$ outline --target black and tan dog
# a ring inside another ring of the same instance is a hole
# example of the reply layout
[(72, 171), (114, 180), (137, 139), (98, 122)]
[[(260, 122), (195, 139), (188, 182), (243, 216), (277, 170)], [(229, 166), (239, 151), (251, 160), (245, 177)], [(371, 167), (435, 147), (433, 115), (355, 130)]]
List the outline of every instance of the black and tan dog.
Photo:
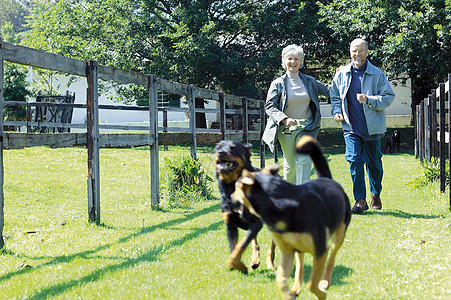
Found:
[[(297, 152), (311, 155), (319, 178), (308, 181), (301, 185), (293, 185), (285, 181), (277, 175), (278, 167), (255, 172), (244, 170), (242, 176), (237, 181), (233, 198), (239, 201), (254, 214), (260, 217), (269, 228), (276, 244), (281, 250), (281, 259), (276, 276), (277, 283), (285, 299), (293, 299), (300, 293), (301, 283), (303, 279), (303, 260), (305, 251), (313, 255), (313, 264), (310, 278), (307, 287), (320, 299), (326, 298), (326, 290), (330, 285), (336, 255), (345, 238), (345, 234), (351, 218), (351, 212), (348, 198), (341, 186), (331, 178), (331, 174), (326, 160), (317, 142), (312, 137), (306, 136), (300, 139), (296, 147)], [(294, 284), (290, 292), (288, 288), (286, 281), (291, 272), (295, 254), (297, 262)], [(332, 241), (330, 257), (327, 261), (330, 239)]]
[[(243, 170), (251, 171), (258, 171), (251, 164), (250, 158), (251, 154), (251, 145), (229, 140), (223, 140), (216, 145), (215, 150), (215, 154), (216, 176), (218, 181), (221, 200), (222, 217), (227, 227), (227, 234), (230, 250), (230, 255), (228, 263), (228, 267), (232, 270), (236, 269), (247, 274), (247, 268), (241, 260), (241, 256), (248, 245), (252, 241), (252, 255), (251, 268), (255, 269), (260, 265), (260, 257), (259, 248), (256, 237), (262, 226), (262, 221), (257, 217), (250, 213), (248, 209), (238, 202), (232, 201), (231, 195), (235, 190), (235, 182), (241, 175)], [(247, 230), (247, 234), (245, 238), (242, 242), (238, 243), (238, 228)], [(274, 259), (273, 248), (272, 246), (268, 255), (269, 259)]]

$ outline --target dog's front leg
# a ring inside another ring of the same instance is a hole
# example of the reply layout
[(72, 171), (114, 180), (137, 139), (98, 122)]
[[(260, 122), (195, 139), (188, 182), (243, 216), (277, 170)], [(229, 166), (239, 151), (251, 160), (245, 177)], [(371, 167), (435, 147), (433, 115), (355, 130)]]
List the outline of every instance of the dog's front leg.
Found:
[(238, 229), (236, 225), (232, 222), (229, 222), (229, 217), (230, 213), (223, 213), (223, 218), (227, 228), (227, 234), (229, 245), (230, 253), (234, 250), (238, 241)]
[(293, 292), (289, 291), (287, 284), (287, 279), (291, 273), (293, 263), (294, 251), (286, 251), (281, 249), (281, 257), (280, 264), (277, 270), (276, 277), (276, 281), (278, 286), (282, 293), (283, 298), (287, 300), (291, 300), (296, 298), (296, 296)]
[(337, 229), (332, 238), (332, 243), (331, 252), (329, 256), (325, 270), (319, 285), (320, 289), (326, 290), (330, 287), (333, 269), (334, 269), (335, 261), (338, 251), (342, 245), (344, 241), (345, 236), (347, 227), (345, 223), (342, 223)]
[[(244, 273), (247, 273), (247, 268), (240, 259), (244, 251), (252, 240), (255, 240), (256, 244), (256, 237), (263, 225), (260, 219), (250, 225), (245, 238), (242, 242), (237, 244), (232, 252), (230, 256), (229, 263), (229, 269), (236, 269)], [(258, 267), (260, 262), (259, 257), (258, 244), (255, 249), (257, 253), (253, 253), (253, 260), (251, 266), (254, 269)], [(257, 260), (254, 260), (255, 255), (258, 257)]]
[(245, 249), (242, 244), (243, 243), (240, 243), (235, 246), (235, 248), (231, 253), (229, 259), (228, 266), (230, 270), (238, 270), (243, 273), (247, 274), (247, 268), (241, 260), (242, 255)]
[(257, 238), (254, 238), (252, 241), (252, 255), (251, 268), (254, 269), (258, 268), (258, 267), (260, 263), (260, 251), (259, 246), (257, 242)]
[(258, 267), (260, 263), (260, 256), (259, 247), (257, 243), (257, 236), (258, 232), (262, 229), (263, 224), (260, 219), (257, 219), (256, 221), (251, 224), (250, 225), (245, 238), (241, 244), (242, 249), (243, 253), (245, 249), (246, 249), (250, 242), (252, 242), (252, 249), (253, 251), (251, 264), (251, 268), (254, 269), (258, 268)]
[(307, 286), (311, 292), (317, 296), (317, 298), (321, 300), (326, 298), (327, 294), (326, 291), (319, 287), (319, 284), (325, 268), (327, 257), (327, 250), (323, 255), (319, 256), (315, 256), (313, 260), (312, 269), (309, 281), (307, 284)]

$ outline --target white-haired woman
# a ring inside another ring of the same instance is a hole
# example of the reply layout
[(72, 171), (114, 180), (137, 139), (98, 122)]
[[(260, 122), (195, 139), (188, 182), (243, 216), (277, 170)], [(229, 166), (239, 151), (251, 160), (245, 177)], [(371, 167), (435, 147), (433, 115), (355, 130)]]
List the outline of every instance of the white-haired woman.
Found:
[(266, 112), (270, 117), (264, 132), (262, 140), (267, 144), (273, 153), (276, 137), (281, 145), (284, 157), (284, 179), (294, 184), (300, 184), (306, 181), (310, 178), (312, 162), (307, 155), (298, 155), (295, 151), (295, 144), (303, 134), (307, 134), (316, 138), (320, 127), (321, 116), (318, 95), (323, 95), (329, 97), (329, 86), (318, 81), (312, 77), (301, 73), (299, 70), (303, 65), (304, 59), (304, 53), (302, 47), (293, 44), (286, 47), (282, 50), (282, 66), (286, 73), (272, 82), (268, 91), (265, 107)]

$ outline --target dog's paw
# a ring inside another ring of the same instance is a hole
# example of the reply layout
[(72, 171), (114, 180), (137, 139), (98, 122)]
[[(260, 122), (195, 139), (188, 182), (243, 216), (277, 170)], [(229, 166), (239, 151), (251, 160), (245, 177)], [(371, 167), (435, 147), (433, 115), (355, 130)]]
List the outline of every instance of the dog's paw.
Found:
[(292, 286), (291, 291), (294, 295), (295, 294), (296, 297), (299, 296), (301, 292), (301, 288), (300, 283), (296, 283)]
[(282, 292), (282, 296), (284, 300), (292, 300), (296, 299), (297, 295), (294, 293), (290, 291), (286, 291), (288, 292)]
[(321, 280), (319, 284), (319, 288), (322, 290), (326, 290), (329, 289), (330, 285), (330, 281), (326, 280), (322, 279), (324, 280)]
[(271, 270), (275, 270), (276, 269), (274, 265), (273, 261), (269, 260), (266, 262), (267, 269)]
[(251, 266), (252, 269), (257, 269), (259, 267), (260, 263), (260, 261), (258, 260), (256, 261), (252, 261), (250, 266)]
[(245, 274), (249, 273), (248, 272), (247, 268), (244, 264), (243, 262), (239, 261), (229, 261), (228, 266), (230, 270), (237, 270)]

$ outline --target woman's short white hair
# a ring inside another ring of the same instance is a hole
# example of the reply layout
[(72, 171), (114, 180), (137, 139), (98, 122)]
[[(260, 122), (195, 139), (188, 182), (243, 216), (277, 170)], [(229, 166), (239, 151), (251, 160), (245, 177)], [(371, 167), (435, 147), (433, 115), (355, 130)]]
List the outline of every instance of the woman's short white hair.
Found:
[(294, 44), (293, 44), (286, 46), (282, 51), (282, 66), (285, 71), (287, 69), (286, 64), (286, 57), (289, 55), (298, 55), (300, 58), (300, 63), (301, 67), (303, 66), (304, 62), (304, 54), (303, 49), (301, 46)]

